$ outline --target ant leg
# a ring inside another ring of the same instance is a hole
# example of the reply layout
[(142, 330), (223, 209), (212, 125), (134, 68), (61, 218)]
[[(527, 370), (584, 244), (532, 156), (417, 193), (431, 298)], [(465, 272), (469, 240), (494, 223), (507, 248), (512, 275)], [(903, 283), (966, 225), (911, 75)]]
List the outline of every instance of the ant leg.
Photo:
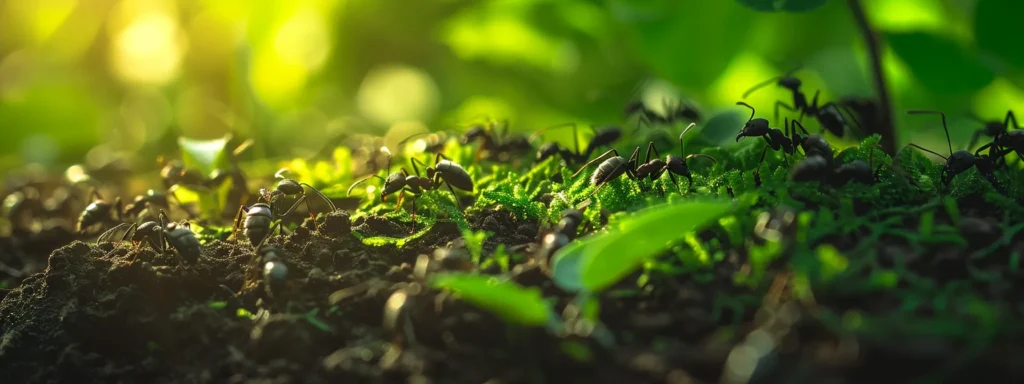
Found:
[[(425, 170), (427, 168), (422, 162), (422, 161), (414, 157), (413, 157), (409, 159), (414, 169), (416, 176), (420, 176), (421, 175), (419, 166), (417, 165), (423, 165)], [(404, 173), (404, 167), (402, 170), (403, 170)]]
[(402, 203), (404, 196), (405, 189), (401, 190), (397, 199), (395, 209), (393, 210), (397, 211), (401, 209)]
[(337, 209), (332, 200), (325, 195), (317, 189), (308, 184), (304, 183), (300, 183), (300, 185), (306, 187), (315, 192), (317, 196), (321, 198), (325, 202), (326, 202), (329, 207), (331, 212), (337, 211)]
[(1012, 121), (1013, 128), (1016, 129), (1020, 129), (1014, 114), (1012, 110), (1008, 110), (1008, 111), (1004, 120), (1004, 127), (1010, 128), (1009, 127), (1009, 125)]
[[(985, 133), (984, 129), (980, 129), (978, 130), (977, 130), (973, 133), (971, 138), (967, 147), (968, 150), (974, 147), (980, 137), (981, 136)], [(982, 148), (986, 148), (991, 146), (991, 144), (986, 144), (986, 145), (979, 149), (978, 151), (982, 150)]]
[(237, 243), (237, 230), (239, 226), (241, 219), (243, 216), (243, 212), (248, 213), (244, 205), (241, 205), (236, 215), (232, 229), (232, 244)]
[(443, 183), (445, 184), (452, 194), (455, 201), (456, 205), (460, 210), (464, 210), (464, 208), (462, 208), (461, 203), (458, 196), (455, 192), (450, 183), (444, 182)]
[(796, 112), (798, 109), (781, 101), (776, 101), (774, 108), (774, 119), (773, 124), (777, 124), (778, 119), (779, 115), (779, 108), (781, 107), (791, 112)]
[(769, 146), (766, 146), (762, 151), (762, 153), (756, 169), (754, 173), (756, 177), (758, 174), (759, 176), (760, 168), (760, 167), (765, 159), (766, 154), (768, 149), (769, 149)]
[(285, 213), (280, 215), (279, 217), (284, 217), (293, 212), (300, 204), (304, 203), (306, 207), (312, 221), (317, 232), (320, 233), (320, 229), (309, 203), (308, 197), (304, 194), (299, 196), (297, 200), (293, 204)]
[(575, 173), (570, 177), (573, 178), (577, 177), (584, 169), (595, 163), (606, 160), (609, 156), (613, 155), (615, 156), (619, 156), (619, 153), (614, 149), (610, 149), (610, 150), (601, 155), (594, 159), (589, 161), (585, 164)]
[(281, 226), (281, 222), (277, 221), (274, 225), (263, 238), (259, 243), (254, 246), (254, 250), (258, 253), (260, 248), (269, 238), (273, 236), (274, 230), (280, 231)]
[(630, 169), (635, 170), (637, 166), (638, 157), (639, 155), (640, 147), (636, 147), (634, 151), (626, 162), (630, 164)]
[(417, 196), (412, 199), (412, 229), (410, 233), (411, 234), (415, 233), (416, 223), (417, 214), (416, 201), (417, 200), (419, 196)]
[[(673, 183), (677, 188), (677, 189), (681, 195), (683, 193), (674, 174), (672, 172), (668, 172), (670, 178)], [(689, 191), (689, 186), (688, 189)]]
[(651, 158), (652, 157), (650, 157), (652, 150), (655, 155), (656, 158), (660, 158), (660, 154), (656, 148), (653, 142), (649, 142), (646, 157), (645, 159), (645, 163), (649, 162)]
[[(130, 225), (127, 223), (121, 223), (105, 231), (101, 234), (97, 238), (95, 242), (97, 244), (107, 241), (108, 238), (111, 238), (116, 231), (122, 228), (126, 225)], [(136, 224), (131, 224), (132, 227)]]
[(820, 94), (820, 89), (816, 90), (811, 102), (810, 105), (805, 106), (805, 108), (801, 108), (800, 113), (797, 120), (801, 120), (806, 115), (808, 111), (816, 111), (818, 112), (813, 114), (819, 115), (821, 110), (825, 109), (825, 106), (832, 103), (825, 104), (819, 108), (818, 106), (818, 102)]

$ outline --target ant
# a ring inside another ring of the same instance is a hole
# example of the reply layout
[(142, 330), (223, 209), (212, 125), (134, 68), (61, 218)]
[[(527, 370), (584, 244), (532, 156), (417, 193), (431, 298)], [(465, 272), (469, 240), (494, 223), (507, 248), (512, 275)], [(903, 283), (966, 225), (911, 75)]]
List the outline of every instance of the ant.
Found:
[(842, 165), (834, 166), (833, 159), (826, 158), (819, 154), (813, 154), (806, 157), (791, 168), (790, 179), (797, 182), (812, 181), (817, 181), (837, 187), (843, 186), (851, 181), (856, 181), (866, 185), (873, 185), (878, 181), (882, 165), (875, 171), (873, 167), (873, 161), (874, 149), (869, 152), (869, 162), (865, 163), (861, 160), (856, 160)]
[(792, 106), (781, 101), (776, 101), (774, 109), (774, 117), (777, 124), (780, 107), (792, 112), (799, 112), (798, 120), (802, 120), (804, 115), (809, 115), (817, 119), (823, 131), (828, 131), (837, 136), (842, 137), (847, 124), (840, 110), (839, 104), (828, 102), (818, 106), (820, 90), (815, 91), (812, 101), (808, 103), (806, 96), (800, 89), (802, 81), (791, 75), (798, 69), (793, 69), (783, 75), (771, 78), (750, 88), (742, 95), (744, 99), (757, 90), (773, 83), (790, 91), (793, 96)]
[(264, 279), (265, 289), (269, 297), (273, 297), (275, 293), (282, 290), (284, 283), (287, 279), (288, 269), (282, 257), (283, 251), (279, 248), (273, 245), (264, 245), (257, 248), (255, 255), (258, 262), (263, 264), (263, 270), (262, 274)]
[(81, 234), (85, 234), (87, 229), (96, 225), (104, 225), (123, 222), (126, 215), (121, 199), (118, 196), (113, 203), (107, 202), (100, 194), (98, 190), (92, 189), (92, 195), (95, 199), (83, 210), (79, 216), (76, 229)]
[[(1014, 130), (1006, 131), (1000, 133), (994, 137), (993, 141), (982, 146), (975, 153), (976, 156), (986, 149), (989, 149), (989, 158), (1001, 160), (1005, 166), (1005, 155), (1011, 152), (1016, 152), (1019, 157), (1024, 158), (1024, 131), (1020, 130), (1011, 112), (1008, 112), (1007, 122), (1013, 120)], [(999, 152), (1005, 147), (1005, 151)]]
[(930, 110), (908, 110), (907, 114), (936, 114), (940, 115), (947, 140), (950, 155), (947, 157), (933, 151), (912, 143), (907, 144), (903, 149), (909, 146), (914, 147), (942, 158), (945, 162), (941, 175), (944, 185), (948, 185), (955, 176), (974, 167), (998, 190), (1003, 191), (997, 183), (994, 176), (995, 166), (994, 160), (1005, 155), (1005, 152), (1001, 154), (978, 155), (984, 147), (974, 154), (966, 150), (961, 150), (953, 151), (946, 121), (946, 117), (944, 113), (940, 111)]
[(584, 218), (581, 211), (574, 209), (566, 209), (561, 214), (561, 218), (557, 225), (555, 230), (545, 234), (541, 240), (539, 248), (533, 254), (533, 259), (536, 260), (544, 271), (549, 271), (551, 258), (555, 253), (577, 237), (577, 231)]
[[(419, 159), (413, 158), (409, 159), (416, 175), (410, 175), (403, 166), (399, 172), (390, 173), (386, 179), (377, 175), (371, 175), (357, 181), (350, 186), (347, 192), (349, 196), (355, 186), (372, 178), (378, 178), (384, 182), (380, 195), (381, 199), (385, 200), (387, 196), (399, 192), (398, 205), (396, 209), (400, 207), (403, 196), (407, 192), (417, 195), (412, 201), (413, 232), (415, 233), (416, 201), (424, 191), (438, 189), (445, 184), (455, 199), (457, 205), (461, 206), (458, 196), (452, 187), (471, 192), (474, 188), (474, 183), (468, 172), (460, 165), (446, 158), (442, 153), (435, 156), (434, 167), (425, 166)], [(388, 158), (388, 172), (390, 172), (391, 162), (391, 153), (384, 147), (381, 151), (386, 153)], [(421, 177), (420, 166), (424, 166), (426, 177)]]
[[(507, 161), (510, 156), (528, 153), (534, 149), (527, 138), (520, 135), (514, 136), (508, 136), (509, 121), (506, 119), (502, 121), (500, 133), (496, 134), (492, 132), (492, 128), (495, 124), (488, 122), (482, 125), (479, 124), (470, 126), (468, 130), (460, 137), (460, 143), (464, 145), (469, 144), (474, 141), (481, 141), (479, 149), (488, 153), (488, 158), (496, 158), (503, 161)], [(480, 153), (478, 150), (476, 160), (480, 160)]]
[(652, 152), (661, 157), (652, 141), (648, 145), (644, 163), (637, 165), (640, 147), (636, 148), (628, 160), (620, 156), (614, 148), (583, 165), (571, 178), (577, 177), (584, 170), (596, 162), (601, 162), (597, 169), (590, 178), (591, 184), (598, 187), (586, 197), (589, 198), (597, 193), (602, 187), (623, 174), (627, 174), (631, 179), (639, 181), (646, 176), (653, 182), (667, 170), (672, 181), (679, 188), (675, 175), (679, 175), (687, 178), (689, 182), (688, 189), (692, 186), (692, 176), (685, 161), (694, 157), (703, 157), (714, 161), (713, 157), (702, 154), (692, 154), (683, 158), (683, 138), (688, 131), (694, 127), (696, 123), (691, 123), (680, 135), (679, 140), (681, 153), (679, 157), (669, 154), (664, 161), (659, 158), (651, 159)]
[(573, 141), (574, 149), (561, 148), (557, 142), (550, 142), (542, 146), (537, 153), (535, 164), (555, 155), (559, 155), (568, 165), (577, 164), (586, 161), (595, 150), (601, 147), (610, 145), (619, 139), (622, 135), (622, 130), (617, 126), (611, 125), (598, 127), (590, 126), (594, 134), (583, 153), (580, 151), (577, 139), (577, 123), (564, 123), (542, 129), (534, 133), (529, 139), (530, 142), (536, 137), (541, 135), (548, 130), (567, 127), (573, 127)]
[[(1008, 110), (1002, 122), (995, 120), (985, 121), (975, 116), (970, 116), (975, 120), (982, 124), (982, 127), (974, 132), (969, 143), (968, 148), (973, 148), (981, 136), (987, 136), (992, 138), (994, 143), (1008, 133), (1011, 122), (1016, 131), (1019, 127), (1014, 114), (1012, 110)], [(981, 149), (990, 148), (986, 146)]]
[(434, 154), (442, 152), (448, 141), (448, 137), (439, 135), (434, 132), (421, 132), (409, 136), (399, 141), (397, 145), (400, 147), (413, 138), (426, 135), (428, 140), (424, 140), (425, 146), (423, 152)]
[[(237, 231), (240, 224), (242, 225), (243, 233), (253, 247), (259, 249), (262, 244), (273, 232), (272, 225), (275, 219), (275, 216), (272, 202), (268, 203), (258, 202), (250, 206), (240, 206), (232, 227), (233, 241), (237, 241)], [(290, 213), (298, 204), (297, 202), (284, 214), (276, 217), (283, 217)], [(280, 222), (275, 227), (280, 229)], [(242, 220), (244, 212), (244, 222)]]
[[(759, 136), (763, 138), (767, 144), (762, 151), (755, 174), (755, 178), (759, 180), (759, 173), (760, 167), (764, 160), (767, 150), (770, 148), (775, 151), (783, 151), (783, 155), (790, 155), (794, 154), (796, 148), (791, 138), (784, 132), (776, 128), (771, 128), (767, 119), (761, 118), (754, 118), (756, 112), (754, 108), (745, 102), (740, 101), (735, 104), (745, 106), (751, 110), (751, 116), (736, 137), (737, 142), (744, 137), (754, 137)], [(786, 127), (787, 131), (790, 128)]]
[(290, 213), (301, 203), (305, 203), (306, 208), (318, 232), (319, 232), (319, 226), (316, 221), (316, 218), (311, 208), (304, 188), (308, 188), (312, 191), (327, 204), (329, 208), (329, 212), (333, 212), (337, 209), (331, 200), (317, 189), (306, 183), (285, 177), (285, 173), (289, 172), (288, 168), (282, 168), (275, 173), (275, 178), (280, 180), (275, 189), (269, 190), (261, 188), (259, 193), (266, 202), (271, 203), (276, 199), (283, 196), (297, 196), (297, 199), (293, 205), (282, 217), (286, 216)]
[(120, 242), (130, 240), (137, 248), (144, 240), (155, 250), (163, 254), (169, 248), (174, 249), (181, 263), (194, 263), (201, 257), (201, 249), (199, 241), (192, 229), (190, 223), (186, 220), (179, 223), (169, 222), (166, 213), (161, 209), (158, 216), (160, 222), (150, 221), (141, 224), (133, 223), (123, 223), (101, 234), (96, 242), (100, 242), (112, 237), (113, 233), (127, 225), (127, 229), (122, 236)]
[(679, 100), (675, 105), (671, 104), (668, 100), (663, 98), (662, 101), (664, 115), (660, 114), (646, 106), (644, 102), (639, 100), (628, 103), (624, 109), (624, 112), (627, 118), (637, 116), (637, 126), (632, 133), (636, 133), (640, 129), (642, 125), (663, 124), (668, 125), (682, 120), (694, 122), (699, 122), (701, 119), (701, 113), (695, 106), (690, 103)]

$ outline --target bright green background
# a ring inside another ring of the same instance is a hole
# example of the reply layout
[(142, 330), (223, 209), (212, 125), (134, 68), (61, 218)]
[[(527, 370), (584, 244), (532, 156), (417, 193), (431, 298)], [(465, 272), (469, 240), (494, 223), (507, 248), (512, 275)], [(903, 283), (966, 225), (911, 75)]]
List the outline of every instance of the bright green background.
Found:
[[(745, 117), (745, 112), (732, 105), (749, 86), (801, 64), (808, 94), (821, 87), (827, 100), (842, 95), (871, 96), (863, 44), (844, 0), (829, 0), (824, 7), (801, 13), (760, 13), (731, 0), (543, 0), (439, 1), (380, 0), (212, 1), (186, 0), (1, 0), (0, 17), (0, 170), (5, 172), (33, 161), (56, 169), (87, 159), (94, 166), (123, 153), (141, 169), (155, 168), (157, 154), (173, 154), (177, 135), (212, 139), (231, 131), (256, 140), (255, 154), (277, 157), (311, 155), (341, 133), (386, 134), (385, 145), (419, 130), (451, 129), (482, 114), (510, 118), (514, 129), (524, 131), (571, 120), (596, 124), (623, 123), (622, 107), (644, 78), (658, 79), (645, 99), (656, 104), (662, 94), (693, 99), (709, 116), (726, 110)], [(1024, 101), (1024, 51), (1017, 22), (1024, 8), (1018, 0), (867, 0), (867, 15), (888, 41), (883, 56), (893, 95), (901, 145), (909, 140), (941, 150), (945, 146), (936, 120), (901, 113), (908, 108), (937, 108), (950, 113), (955, 147), (964, 146), (976, 124), (964, 117), (971, 112), (992, 120)], [(770, 86), (747, 100), (768, 115), (774, 98), (789, 97)], [(729, 138), (740, 128), (733, 123), (705, 126), (702, 135)]]

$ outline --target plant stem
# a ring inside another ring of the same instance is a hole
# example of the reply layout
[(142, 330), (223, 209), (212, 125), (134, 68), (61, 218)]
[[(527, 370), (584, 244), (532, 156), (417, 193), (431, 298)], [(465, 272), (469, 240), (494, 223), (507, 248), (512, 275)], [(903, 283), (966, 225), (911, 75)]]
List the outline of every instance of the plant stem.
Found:
[(869, 53), (874, 86), (878, 99), (879, 118), (877, 122), (878, 126), (872, 131), (881, 135), (880, 144), (884, 150), (891, 155), (896, 152), (896, 134), (893, 120), (891, 99), (887, 88), (881, 61), (880, 46), (877, 35), (866, 18), (861, 1), (857, 0), (848, 0), (848, 4), (856, 22), (863, 35)]

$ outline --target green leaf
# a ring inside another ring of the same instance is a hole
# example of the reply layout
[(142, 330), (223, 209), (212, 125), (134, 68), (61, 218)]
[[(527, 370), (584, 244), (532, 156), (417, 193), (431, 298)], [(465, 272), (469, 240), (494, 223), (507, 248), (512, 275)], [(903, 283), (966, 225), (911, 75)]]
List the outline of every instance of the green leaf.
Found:
[(467, 274), (453, 274), (437, 274), (432, 280), (432, 287), (441, 288), (457, 293), (465, 300), (501, 318), (506, 322), (528, 326), (550, 326), (559, 320), (549, 304), (541, 295), (539, 290), (533, 288), (529, 289), (513, 282), (497, 280), (487, 276)]
[(984, 88), (994, 80), (994, 73), (981, 62), (977, 55), (968, 51), (957, 43), (942, 36), (925, 32), (894, 32), (886, 34), (887, 41), (897, 56), (910, 68), (910, 72), (927, 88), (934, 92), (952, 94), (971, 92)]
[[(717, 219), (733, 205), (729, 200), (691, 200), (673, 203), (651, 206), (620, 219), (616, 229), (609, 225), (608, 229), (571, 243), (554, 255), (552, 266), (555, 283), (565, 290), (574, 292), (584, 290), (594, 292), (599, 291), (611, 285), (633, 272), (647, 259), (654, 256), (680, 241), (691, 232)], [(638, 237), (644, 241), (637, 241)]]
[(230, 167), (227, 145), (231, 138), (230, 133), (219, 139), (207, 140), (197, 140), (184, 137), (179, 137), (178, 141), (182, 154), (182, 160), (186, 167), (201, 170), (205, 175), (217, 169)]
[[(755, 26), (750, 19), (750, 13), (741, 7), (716, 1), (678, 1), (674, 2), (660, 2), (658, 8), (650, 11), (650, 16), (642, 19), (626, 20), (633, 35), (641, 60), (653, 69), (655, 75), (680, 86), (684, 85), (689, 89), (702, 89), (711, 85), (719, 77), (732, 61), (736, 54), (742, 50)], [(711, 30), (719, 32), (703, 34), (699, 32)], [(699, 58), (693, 55), (699, 51)], [(636, 6), (632, 3), (626, 7)]]
[(1024, 15), (1024, 2), (1017, 0), (982, 0), (977, 2), (974, 24), (975, 32), (975, 38), (979, 47), (983, 50), (988, 51), (1012, 66), (1024, 67), (1024, 50), (1020, 45), (1019, 37), (1020, 33), (1020, 28), (1017, 24), (1021, 15)]
[(820, 7), (826, 4), (828, 0), (736, 0), (741, 4), (751, 9), (762, 12), (775, 12), (779, 11), (796, 12), (806, 12)]

